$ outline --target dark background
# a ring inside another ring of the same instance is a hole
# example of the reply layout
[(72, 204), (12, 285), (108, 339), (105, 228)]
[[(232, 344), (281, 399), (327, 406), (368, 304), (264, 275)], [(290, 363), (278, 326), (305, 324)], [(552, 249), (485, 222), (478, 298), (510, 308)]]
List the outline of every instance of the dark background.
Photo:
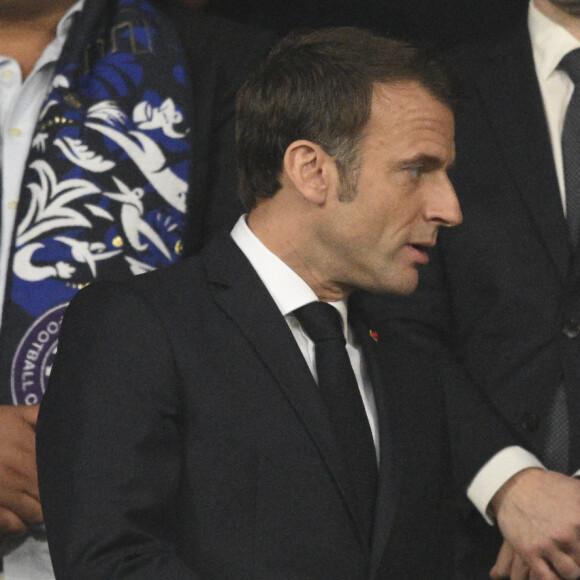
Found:
[(283, 34), (294, 28), (345, 25), (357, 25), (435, 44), (445, 48), (484, 38), (495, 37), (507, 31), (518, 18), (525, 18), (529, 0), (319, 0), (184, 0), (197, 4), (205, 4), (203, 10), (243, 22), (250, 22)]

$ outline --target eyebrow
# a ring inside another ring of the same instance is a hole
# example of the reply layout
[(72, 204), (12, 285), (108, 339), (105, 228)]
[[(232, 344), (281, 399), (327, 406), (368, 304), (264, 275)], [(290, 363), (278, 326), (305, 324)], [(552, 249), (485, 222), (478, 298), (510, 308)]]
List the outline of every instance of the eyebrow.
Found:
[[(434, 169), (440, 168), (444, 166), (444, 164), (441, 158), (430, 155), (420, 154), (412, 158), (401, 161), (400, 166), (402, 168), (410, 166), (421, 165), (425, 166), (429, 168)], [(455, 163), (455, 157), (447, 167), (449, 170)]]

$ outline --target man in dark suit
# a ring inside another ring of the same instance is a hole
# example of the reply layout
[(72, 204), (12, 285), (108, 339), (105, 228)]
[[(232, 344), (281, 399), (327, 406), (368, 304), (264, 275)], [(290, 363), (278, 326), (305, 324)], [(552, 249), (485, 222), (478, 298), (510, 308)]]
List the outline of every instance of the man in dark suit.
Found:
[[(410, 293), (440, 227), (459, 224), (462, 214), (446, 172), (454, 157), (452, 95), (445, 71), (433, 58), (412, 46), (355, 29), (322, 30), (282, 41), (238, 95), (238, 145), (242, 198), (249, 209), (230, 233), (214, 239), (198, 256), (172, 267), (123, 282), (95, 284), (79, 293), (66, 314), (57, 359), (39, 416), (37, 445), (40, 490), (56, 578), (171, 580), (206, 578), (307, 579), (375, 579), (448, 578), (452, 560), (449, 541), (449, 452), (442, 390), (423, 351), (399, 343), (396, 335), (379, 335), (358, 313), (354, 289)], [(328, 312), (338, 326), (338, 352), (327, 327), (318, 335), (305, 311)], [(341, 376), (329, 376), (346, 360)], [(342, 356), (329, 367), (324, 357)], [(400, 380), (415, 369), (415, 381)], [(350, 391), (341, 379), (351, 375)]]
[(572, 216), (565, 203), (579, 193), (566, 181), (561, 142), (565, 115), (575, 87), (561, 59), (580, 44), (580, 12), (577, 3), (564, 0), (532, 0), (527, 21), (502, 42), (464, 48), (456, 61), (468, 92), (465, 108), (457, 117), (457, 161), (451, 174), (465, 218), (461, 228), (443, 232), (416, 294), (379, 305), (414, 338), (442, 351), (441, 357), (453, 356), (456, 362), (448, 364), (446, 371), (464, 379), (448, 379), (447, 384), (457, 386), (453, 399), (457, 407), (452, 435), (459, 453), (460, 481), (473, 505), (466, 504), (460, 542), (459, 577), (470, 580), (487, 578), (502, 541), (499, 530), (486, 524), (482, 515), (492, 523), (494, 513), (506, 540), (494, 574), (526, 579), (530, 565), (538, 578), (577, 578), (580, 574), (580, 481), (570, 477), (580, 468), (580, 257), (570, 233)]

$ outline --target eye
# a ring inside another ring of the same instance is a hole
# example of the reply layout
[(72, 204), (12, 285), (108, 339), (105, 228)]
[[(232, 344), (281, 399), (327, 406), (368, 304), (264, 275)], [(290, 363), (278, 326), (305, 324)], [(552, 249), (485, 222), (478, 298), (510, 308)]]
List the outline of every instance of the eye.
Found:
[(413, 179), (419, 179), (423, 172), (423, 166), (411, 166), (413, 167), (408, 167), (407, 170), (410, 174)]
[(418, 155), (415, 157), (404, 161), (400, 167), (412, 182), (417, 182), (423, 179), (425, 175), (444, 168), (444, 165), (442, 161), (439, 157), (428, 155)]

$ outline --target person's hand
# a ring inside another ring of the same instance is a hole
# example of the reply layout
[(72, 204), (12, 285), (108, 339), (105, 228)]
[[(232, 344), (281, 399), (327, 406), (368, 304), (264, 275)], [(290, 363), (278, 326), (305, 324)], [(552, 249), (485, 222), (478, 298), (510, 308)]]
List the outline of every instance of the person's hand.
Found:
[(35, 454), (35, 429), (38, 410), (38, 406), (0, 406), (0, 548), (9, 539), (26, 532), (30, 526), (42, 523), (43, 519), (39, 496)]
[(514, 476), (497, 492), (492, 501), (498, 524), (506, 541), (492, 570), (496, 574), (493, 578), (502, 578), (540, 580), (577, 580), (580, 576), (580, 481), (555, 472), (532, 468), (520, 472)]
[(490, 576), (493, 580), (497, 580), (509, 578), (512, 580), (528, 580), (531, 578), (530, 573), (530, 569), (523, 559), (515, 553), (507, 541), (504, 540), (494, 565), (490, 572)]

